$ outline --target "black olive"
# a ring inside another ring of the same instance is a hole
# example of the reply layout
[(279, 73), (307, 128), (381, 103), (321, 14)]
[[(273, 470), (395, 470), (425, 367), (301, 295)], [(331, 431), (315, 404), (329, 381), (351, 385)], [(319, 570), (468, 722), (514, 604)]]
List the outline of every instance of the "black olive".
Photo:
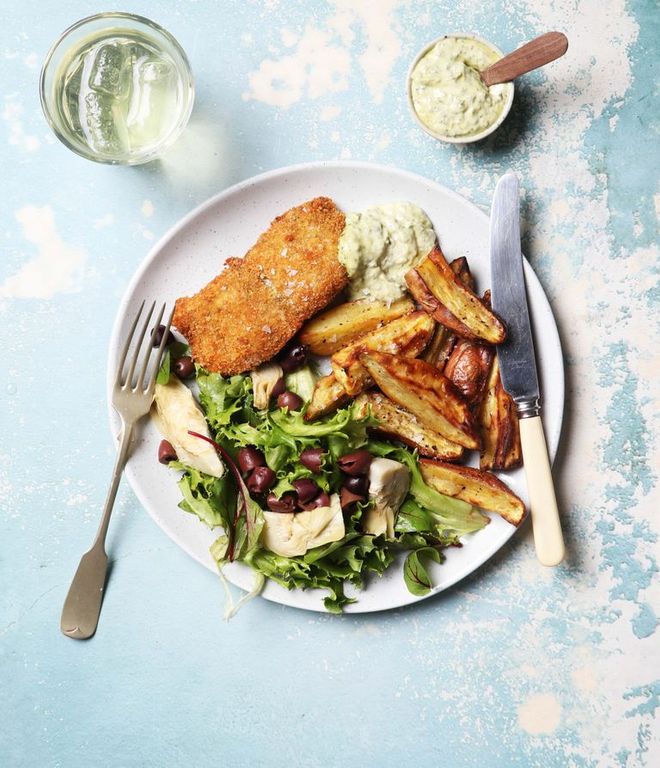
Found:
[(242, 472), (246, 473), (251, 471), (256, 467), (265, 465), (265, 459), (262, 453), (254, 447), (249, 446), (239, 449), (237, 458), (239, 466)]
[(305, 448), (300, 455), (300, 461), (304, 466), (315, 474), (319, 474), (321, 471), (321, 467), (324, 453), (321, 448)]
[(365, 500), (362, 496), (354, 493), (344, 486), (340, 491), (340, 502), (342, 510), (346, 509), (356, 502)]
[(289, 373), (296, 370), (306, 363), (307, 355), (307, 350), (305, 346), (298, 342), (291, 342), (280, 354), (278, 361), (284, 372)]
[(348, 476), (343, 479), (342, 485), (354, 494), (356, 494), (363, 498), (367, 497), (369, 485), (369, 479), (365, 476)]
[[(165, 331), (165, 326), (161, 324), (155, 331), (152, 343), (154, 347), (159, 347), (163, 338), (163, 335)], [(171, 331), (168, 331), (167, 338), (165, 342), (167, 346), (176, 340)], [(153, 328), (152, 331), (153, 334)]]
[(279, 499), (272, 493), (269, 494), (266, 500), (267, 505), (270, 510), (274, 512), (285, 513), (295, 512), (297, 499), (296, 498), (296, 494), (289, 492), (283, 494)]
[(251, 493), (258, 494), (264, 493), (272, 486), (276, 479), (276, 473), (267, 466), (256, 466), (247, 479), (246, 483), (248, 488)]
[(286, 387), (284, 377), (280, 377), (276, 382), (271, 393), (271, 397), (277, 398), (280, 395), (286, 391)]
[(295, 393), (290, 391), (285, 391), (277, 397), (277, 405), (281, 408), (285, 408), (291, 411), (299, 410), (303, 404), (302, 398)]
[(165, 440), (161, 440), (158, 450), (158, 461), (162, 464), (168, 464), (169, 462), (177, 460), (177, 455), (175, 449), (169, 441)]
[(306, 503), (317, 497), (320, 494), (321, 490), (316, 482), (308, 478), (303, 478), (293, 481), (292, 484), (297, 492), (298, 498), (300, 503)]
[(195, 372), (195, 367), (191, 357), (189, 356), (183, 356), (174, 360), (172, 364), (172, 369), (179, 379), (187, 379), (193, 376)]
[(322, 507), (330, 507), (330, 498), (326, 492), (321, 492), (320, 494), (311, 500), (304, 503), (299, 500), (297, 505), (304, 510), (307, 511)]
[(366, 449), (361, 449), (346, 455), (340, 458), (337, 463), (340, 469), (345, 473), (352, 476), (360, 476), (367, 475), (372, 459), (371, 454)]

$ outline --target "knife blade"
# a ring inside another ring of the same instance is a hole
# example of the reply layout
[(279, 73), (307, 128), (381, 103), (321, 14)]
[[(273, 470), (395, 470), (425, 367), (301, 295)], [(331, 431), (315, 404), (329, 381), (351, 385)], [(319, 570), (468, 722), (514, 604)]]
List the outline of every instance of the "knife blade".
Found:
[(490, 234), (491, 278), (491, 301), (493, 310), (505, 323), (507, 330), (506, 340), (496, 348), (502, 384), (514, 401), (519, 421), (521, 445), (529, 495), (536, 553), (540, 562), (550, 567), (559, 564), (564, 558), (564, 544), (547, 449), (540, 413), (540, 392), (532, 331), (529, 314), (520, 241), (519, 196), (519, 184), (516, 175), (509, 172), (498, 181), (492, 201)]
[(527, 301), (520, 241), (519, 196), (519, 181), (513, 173), (507, 173), (499, 180), (494, 193), (491, 212), (490, 243), (492, 283), (491, 298), (493, 311), (504, 321), (508, 332), (505, 342), (497, 347), (498, 359), (503, 387), (514, 400), (520, 417), (526, 414), (537, 415), (540, 411), (540, 395), (533, 339)]

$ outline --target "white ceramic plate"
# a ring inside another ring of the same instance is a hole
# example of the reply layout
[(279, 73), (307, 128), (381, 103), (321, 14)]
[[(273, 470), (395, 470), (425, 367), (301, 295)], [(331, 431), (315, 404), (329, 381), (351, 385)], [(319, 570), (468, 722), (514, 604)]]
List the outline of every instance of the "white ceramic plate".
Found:
[[(179, 296), (193, 294), (219, 272), (226, 257), (243, 255), (274, 217), (305, 200), (321, 195), (329, 196), (346, 212), (389, 201), (412, 201), (426, 211), (435, 226), (443, 251), (449, 259), (466, 256), (481, 291), (489, 286), (489, 221), (487, 215), (453, 191), (420, 176), (388, 167), (352, 162), (329, 162), (300, 165), (281, 169), (249, 179), (213, 197), (176, 224), (151, 251), (134, 276), (126, 292), (115, 323), (108, 357), (108, 394), (116, 371), (119, 343), (124, 337), (142, 299), (172, 302)], [(141, 503), (165, 533), (202, 565), (216, 569), (207, 549), (216, 536), (196, 518), (181, 511), (177, 505), (180, 499), (176, 483), (179, 474), (167, 470), (155, 460), (160, 436), (148, 420), (139, 435), (125, 473)], [(560, 435), (564, 396), (564, 378), (562, 354), (556, 325), (546, 295), (528, 263), (524, 263), (544, 404), (544, 420), (551, 458), (555, 457)], [(517, 530), (496, 515), (490, 524), (480, 532), (464, 537), (462, 548), (448, 550), (445, 564), (433, 567), (434, 594), (448, 588), (486, 562)], [(373, 579), (346, 612), (366, 612), (393, 608), (423, 599), (412, 596), (404, 586), (400, 563), (392, 565), (381, 579)], [(288, 591), (269, 581), (262, 595), (269, 600), (305, 609), (323, 611), (323, 591)], [(225, 569), (226, 577), (237, 586), (248, 590), (254, 577), (249, 568), (235, 563)], [(524, 472), (520, 470), (506, 474), (506, 481), (521, 498), (526, 499)], [(113, 434), (118, 434), (119, 421), (109, 405)]]

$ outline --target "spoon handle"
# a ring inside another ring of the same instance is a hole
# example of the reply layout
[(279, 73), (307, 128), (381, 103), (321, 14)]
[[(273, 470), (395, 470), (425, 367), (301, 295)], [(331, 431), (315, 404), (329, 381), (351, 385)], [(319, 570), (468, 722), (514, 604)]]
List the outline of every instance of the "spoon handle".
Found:
[(565, 35), (559, 32), (548, 32), (527, 43), (481, 72), (481, 78), (486, 86), (512, 81), (517, 77), (546, 64), (562, 56), (568, 48), (568, 41)]

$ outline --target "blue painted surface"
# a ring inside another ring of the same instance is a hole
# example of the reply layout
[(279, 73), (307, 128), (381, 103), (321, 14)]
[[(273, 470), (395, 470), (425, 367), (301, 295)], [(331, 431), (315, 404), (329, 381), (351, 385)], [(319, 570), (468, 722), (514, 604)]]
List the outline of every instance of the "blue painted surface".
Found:
[[(83, 1), (44, 5), (28, 0), (5, 14), (0, 58), (2, 178), (0, 308), (5, 334), (0, 416), (4, 439), (0, 452), (0, 764), (10, 766), (316, 765), (531, 766), (650, 766), (660, 764), (658, 736), (657, 539), (658, 409), (657, 343), (657, 140), (657, 10), (653, 2), (556, 1), (551, 3), (347, 2), (133, 2), (130, 10), (152, 17), (174, 33), (190, 56), (197, 83), (197, 104), (190, 129), (168, 162), (132, 169), (97, 166), (73, 155), (49, 135), (38, 104), (38, 69), (49, 44), (70, 22), (99, 9)], [(58, 634), (59, 611), (77, 560), (92, 538), (113, 460), (104, 399), (106, 345), (117, 306), (129, 278), (155, 239), (198, 202), (237, 180), (289, 163), (343, 157), (390, 163), (439, 179), (485, 207), (499, 173), (513, 166), (525, 183), (526, 248), (553, 302), (567, 357), (568, 399), (564, 441), (556, 472), (570, 551), (568, 563), (551, 572), (536, 565), (528, 532), (518, 536), (483, 569), (446, 594), (410, 609), (365, 618), (316, 616), (254, 600), (230, 625), (221, 622), (222, 594), (217, 579), (186, 557), (147, 518), (126, 486), (122, 488), (108, 544), (113, 566), (99, 632), (92, 641), (78, 644)], [(572, 41), (567, 59), (520, 82), (512, 115), (489, 142), (462, 150), (438, 144), (418, 130), (408, 114), (404, 86), (408, 63), (423, 44), (446, 31), (475, 31), (507, 50), (549, 28), (563, 29)], [(265, 65), (289, 77), (284, 99), (249, 79)], [(339, 73), (329, 84), (306, 61), (305, 44), (324, 46), (320, 58)], [(13, 278), (40, 254), (29, 274)]]

